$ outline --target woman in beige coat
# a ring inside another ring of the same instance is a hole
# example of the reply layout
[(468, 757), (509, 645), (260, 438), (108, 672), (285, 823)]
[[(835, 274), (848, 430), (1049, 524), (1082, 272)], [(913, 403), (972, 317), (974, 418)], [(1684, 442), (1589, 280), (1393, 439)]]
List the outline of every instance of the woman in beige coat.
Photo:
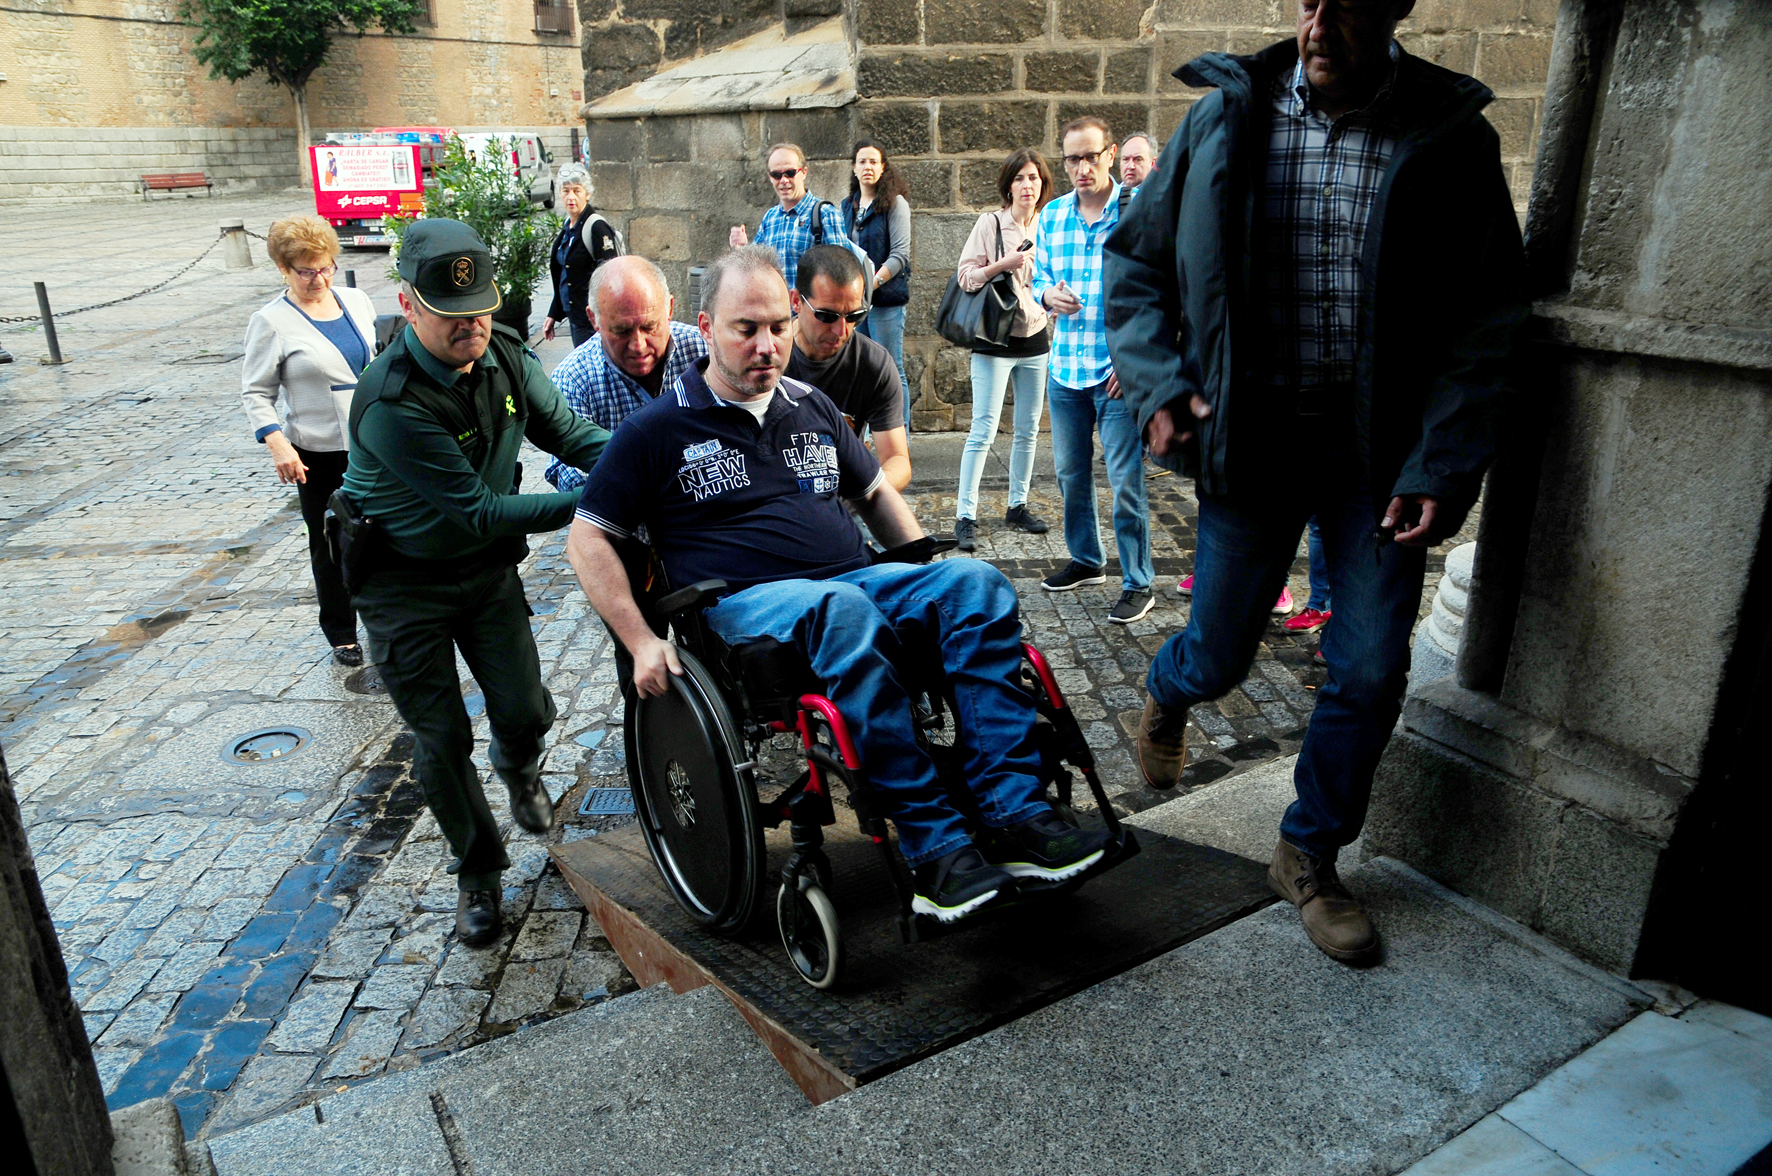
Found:
[(1032, 296), (1030, 286), (1039, 213), (1052, 194), (1052, 175), (1041, 154), (1030, 147), (1013, 152), (1000, 168), (998, 186), (1003, 208), (979, 216), (958, 263), (958, 281), (966, 291), (975, 291), (1002, 274), (1009, 274), (1019, 301), (1009, 341), (1002, 347), (975, 346), (971, 361), (973, 419), (960, 464), (955, 531), (960, 551), (975, 550), (977, 497), (985, 459), (996, 434), (1008, 385), (1014, 381), (1014, 422), (1006, 524), (1015, 529), (1037, 534), (1046, 532), (1050, 525), (1027, 506), (1037, 441), (1037, 428), (1044, 402), (1050, 337), (1046, 312)]
[[(374, 354), (375, 314), (370, 297), (352, 288), (333, 289), (340, 247), (335, 231), (324, 220), (310, 215), (287, 218), (272, 225), (266, 250), (283, 275), (287, 289), (253, 314), (247, 330), (243, 368), (243, 402), (255, 439), (266, 445), (280, 482), (295, 485), (307, 527), (310, 558), (318, 597), (320, 625), (339, 664), (362, 665), (354, 608), (326, 544), (323, 521), (328, 499), (341, 484), (348, 461), (350, 405), (358, 376)], [(276, 404), (280, 391), (286, 406), (286, 419), (279, 420)]]

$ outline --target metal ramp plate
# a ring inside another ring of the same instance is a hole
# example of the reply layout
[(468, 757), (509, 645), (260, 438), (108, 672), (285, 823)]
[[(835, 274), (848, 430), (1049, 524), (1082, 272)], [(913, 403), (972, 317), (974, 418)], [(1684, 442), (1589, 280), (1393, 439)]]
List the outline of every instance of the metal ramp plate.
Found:
[(668, 982), (677, 993), (712, 983), (724, 992), (815, 1104), (1043, 1007), (1274, 902), (1261, 863), (1139, 829), (1142, 851), (1075, 893), (967, 921), (927, 941), (906, 945), (899, 940), (892, 889), (878, 852), (839, 808), (839, 824), (828, 829), (826, 849), (833, 867), (832, 899), (842, 921), (846, 959), (843, 979), (834, 991), (816, 991), (800, 979), (785, 956), (774, 918), (775, 879), (790, 850), (787, 827), (766, 834), (772, 873), (758, 919), (743, 937), (728, 940), (705, 932), (681, 910), (666, 890), (635, 825), (551, 849), (560, 868), (640, 985)]

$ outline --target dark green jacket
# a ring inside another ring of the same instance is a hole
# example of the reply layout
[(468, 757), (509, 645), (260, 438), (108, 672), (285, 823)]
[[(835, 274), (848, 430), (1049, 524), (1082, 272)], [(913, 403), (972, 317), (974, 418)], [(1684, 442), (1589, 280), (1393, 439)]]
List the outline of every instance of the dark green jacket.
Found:
[[(1442, 519), (1455, 527), (1477, 498), (1511, 384), (1513, 355), (1527, 312), (1519, 225), (1499, 158), (1498, 137), (1480, 113), (1494, 95), (1478, 82), (1405, 54), (1399, 58), (1393, 101), (1409, 120), (1374, 201), (1362, 264), (1364, 295), (1356, 364), (1356, 433), (1376, 513), (1394, 496), (1424, 493), (1441, 499)], [(1277, 72), (1296, 68), (1296, 42), (1287, 41), (1250, 56), (1210, 53), (1174, 71), (1189, 85), (1218, 87), (1193, 105), (1105, 246), (1106, 322), (1114, 368), (1141, 429), (1159, 408), (1169, 406), (1180, 421), (1191, 393), (1201, 395), (1214, 409), (1188, 453), (1163, 463), (1195, 476), (1203, 494), (1246, 494), (1271, 484), (1271, 397), (1261, 356), (1291, 342), (1266, 338), (1253, 244)]]
[(354, 394), (350, 418), (350, 459), (342, 488), (361, 514), (377, 521), (397, 554), (418, 559), (459, 559), (477, 555), (498, 539), (557, 529), (571, 520), (578, 493), (513, 494), (515, 469), (523, 439), (585, 471), (595, 463), (611, 435), (602, 427), (573, 413), (522, 340), (510, 329), (496, 325), (486, 353), (468, 373), (457, 373), (426, 352), (409, 325), (362, 373)]

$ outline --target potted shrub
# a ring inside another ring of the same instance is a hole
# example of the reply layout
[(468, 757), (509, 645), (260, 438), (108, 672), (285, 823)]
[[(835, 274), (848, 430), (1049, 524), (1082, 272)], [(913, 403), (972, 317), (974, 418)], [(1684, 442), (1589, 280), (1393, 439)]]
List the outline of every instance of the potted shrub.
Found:
[[(505, 161), (510, 145), (498, 139), (490, 140), (483, 154), (468, 150), (459, 136), (451, 136), (443, 159), (434, 170), (435, 186), (426, 185), (423, 216), (458, 219), (474, 229), (489, 248), (503, 305), (494, 319), (511, 326), (527, 339), (532, 290), (548, 273), (550, 245), (562, 222), (559, 217), (530, 203), (525, 185)], [(392, 240), (390, 263), (396, 261), (403, 232), (416, 218), (384, 217), (384, 225)], [(390, 276), (398, 277), (392, 264)]]

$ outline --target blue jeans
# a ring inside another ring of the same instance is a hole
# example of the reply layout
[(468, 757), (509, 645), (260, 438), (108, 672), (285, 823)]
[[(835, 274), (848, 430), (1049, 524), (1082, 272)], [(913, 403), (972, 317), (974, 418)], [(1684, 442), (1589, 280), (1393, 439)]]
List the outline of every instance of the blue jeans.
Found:
[(1319, 526), (1335, 614), (1321, 641), (1329, 678), (1317, 696), (1295, 773), (1296, 799), (1283, 816), (1280, 833), (1286, 841), (1320, 859), (1333, 862), (1340, 848), (1356, 839), (1364, 823), (1373, 775), (1400, 711), (1423, 584), (1426, 549), (1374, 543), (1379, 512), (1364, 481), (1351, 438), (1324, 444), (1320, 437), (1302, 438), (1298, 444), (1274, 456), (1275, 494), (1261, 501), (1201, 495), (1191, 613), (1186, 629), (1172, 636), (1153, 659), (1146, 682), (1151, 695), (1164, 706), (1188, 707), (1223, 696), (1244, 680), (1269, 621), (1271, 604), (1283, 586), (1305, 524), (1314, 515)]
[(1330, 611), (1331, 599), (1328, 565), (1323, 545), (1320, 527), (1314, 516), (1308, 526), (1308, 539), (1307, 543), (1310, 593), (1306, 608), (1321, 611)]
[(1093, 437), (1099, 427), (1110, 483), (1114, 491), (1113, 522), (1124, 590), (1150, 591), (1153, 575), (1142, 440), (1135, 418), (1121, 398), (1108, 398), (1105, 382), (1080, 391), (1051, 380), (1048, 391), (1055, 469), (1064, 504), (1064, 534), (1071, 559), (1092, 568), (1106, 567), (1100, 538), (1093, 466)]
[(1039, 775), (1039, 757), (1032, 742), (1035, 714), (1030, 698), (1014, 684), (1022, 656), (1017, 596), (1007, 577), (986, 562), (952, 558), (929, 565), (881, 564), (822, 581), (790, 580), (755, 586), (722, 600), (705, 613), (710, 626), (728, 645), (768, 637), (800, 648), (848, 724), (865, 759), (868, 776), (890, 806), (904, 857), (914, 867), (969, 844), (972, 836), (938, 779), (934, 763), (916, 740), (909, 695), (895, 667), (905, 659), (904, 644), (938, 650), (955, 699), (957, 725), (965, 751), (965, 773), (987, 824), (1002, 828), (1050, 811)]
[(1009, 508), (1026, 504), (1037, 447), (1038, 424), (1044, 401), (1049, 353), (1015, 358), (973, 354), (971, 360), (973, 418), (961, 458), (955, 518), (976, 519), (978, 491), (986, 456), (995, 438), (1008, 385), (1014, 383), (1014, 424), (1010, 466)]
[(884, 346), (891, 355), (899, 373), (904, 399), (905, 423), (908, 430), (910, 424), (912, 399), (905, 374), (903, 355), (903, 343), (906, 309), (904, 305), (892, 307), (874, 306), (856, 330)]

